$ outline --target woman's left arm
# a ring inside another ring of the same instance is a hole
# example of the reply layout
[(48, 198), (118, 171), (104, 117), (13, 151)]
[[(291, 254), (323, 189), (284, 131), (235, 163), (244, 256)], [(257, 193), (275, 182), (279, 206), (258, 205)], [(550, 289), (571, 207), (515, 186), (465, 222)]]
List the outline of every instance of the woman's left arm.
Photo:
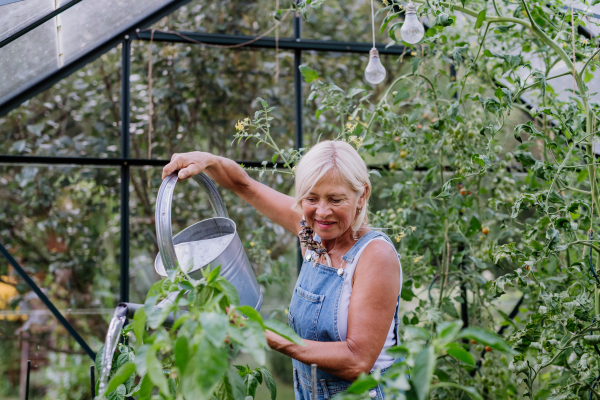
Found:
[(354, 281), (349, 308), (347, 335), (346, 342), (324, 342), (304, 340), (306, 346), (300, 346), (292, 343), (271, 331), (267, 331), (267, 339), (270, 347), (305, 364), (317, 364), (319, 369), (347, 380), (354, 381), (362, 372), (369, 373), (382, 350), (394, 316), (396, 304), (400, 288), (400, 275), (399, 262), (396, 254), (389, 244), (379, 240), (374, 240), (365, 249), (360, 257), (354, 273)]

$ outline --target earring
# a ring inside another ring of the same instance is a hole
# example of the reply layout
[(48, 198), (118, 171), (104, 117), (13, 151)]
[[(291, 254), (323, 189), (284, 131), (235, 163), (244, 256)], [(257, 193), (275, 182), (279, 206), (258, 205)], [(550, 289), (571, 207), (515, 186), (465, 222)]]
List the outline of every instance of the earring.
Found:
[(357, 208), (356, 213), (357, 211), (357, 214), (361, 212), (362, 210), (362, 208)]

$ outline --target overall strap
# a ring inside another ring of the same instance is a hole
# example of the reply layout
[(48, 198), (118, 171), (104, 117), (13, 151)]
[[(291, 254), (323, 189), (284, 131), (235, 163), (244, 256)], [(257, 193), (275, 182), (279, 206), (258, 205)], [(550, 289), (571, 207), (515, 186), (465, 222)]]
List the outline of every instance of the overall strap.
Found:
[(361, 237), (343, 257), (342, 255), (342, 259), (348, 263), (352, 263), (356, 255), (361, 249), (364, 245), (366, 243), (372, 239), (379, 237), (384, 237), (393, 247), (393, 244), (389, 238), (384, 234), (382, 232), (378, 231), (371, 230)]

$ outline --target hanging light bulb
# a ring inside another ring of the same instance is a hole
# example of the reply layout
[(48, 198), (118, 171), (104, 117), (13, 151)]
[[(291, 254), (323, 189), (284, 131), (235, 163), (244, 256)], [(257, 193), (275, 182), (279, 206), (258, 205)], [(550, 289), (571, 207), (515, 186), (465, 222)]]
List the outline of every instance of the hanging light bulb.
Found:
[(369, 51), (369, 61), (367, 66), (365, 70), (365, 77), (368, 82), (372, 84), (379, 84), (384, 80), (386, 75), (386, 71), (381, 62), (379, 56), (378, 49), (374, 48)]
[(401, 32), (402, 40), (408, 43), (412, 44), (416, 44), (423, 38), (424, 34), (424, 28), (416, 14), (416, 8), (412, 2), (409, 2), (405, 9), (405, 20), (401, 28)]
[(365, 77), (368, 82), (372, 84), (379, 84), (384, 80), (386, 75), (386, 71), (381, 62), (378, 51), (375, 46), (375, 38), (374, 15), (374, 9), (373, 0), (371, 0), (372, 18), (373, 43), (373, 47), (369, 53), (369, 61), (367, 66), (365, 70)]

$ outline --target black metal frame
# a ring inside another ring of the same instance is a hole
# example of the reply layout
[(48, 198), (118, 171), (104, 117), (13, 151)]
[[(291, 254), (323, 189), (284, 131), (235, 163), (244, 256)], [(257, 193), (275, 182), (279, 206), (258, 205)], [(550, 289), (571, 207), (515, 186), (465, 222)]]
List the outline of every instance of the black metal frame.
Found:
[[(42, 92), (116, 46), (122, 44), (121, 114), (121, 158), (65, 157), (0, 155), (0, 164), (21, 165), (80, 165), (121, 167), (121, 209), (120, 302), (129, 302), (129, 186), (131, 166), (164, 166), (169, 160), (130, 158), (130, 82), (131, 44), (132, 40), (150, 41), (151, 32), (144, 29), (191, 0), (175, 0), (161, 9), (134, 25), (122, 30), (98, 46), (52, 74), (40, 78), (22, 91), (0, 105), (0, 116), (4, 115), (25, 101)], [(301, 39), (301, 16), (295, 12), (293, 21), (294, 27), (294, 38), (279, 38), (277, 44), (275, 38), (265, 37), (246, 45), (255, 48), (278, 48), (294, 50), (295, 125), (295, 147), (298, 151), (303, 147), (302, 100), (302, 78), (299, 68), (303, 51), (319, 51), (367, 54), (372, 47), (372, 43), (339, 42)], [(190, 43), (199, 42), (210, 44), (228, 45), (245, 43), (255, 38), (250, 36), (212, 34), (192, 32), (169, 32), (155, 31), (152, 40), (163, 42)], [(95, 354), (87, 344), (0, 242), (0, 252), (8, 261), (88, 355), (94, 360)], [(0, 48), (15, 40), (80, 2), (80, 0), (73, 1), (0, 42)], [(396, 45), (387, 48), (383, 43), (375, 45), (382, 54), (399, 55), (404, 52), (404, 47)], [(249, 167), (262, 167), (261, 161), (239, 161)], [(302, 255), (298, 251), (298, 270), (302, 262)], [(384, 166), (372, 166), (376, 169), (384, 169)], [(273, 163), (268, 163), (267, 167), (272, 167)]]

